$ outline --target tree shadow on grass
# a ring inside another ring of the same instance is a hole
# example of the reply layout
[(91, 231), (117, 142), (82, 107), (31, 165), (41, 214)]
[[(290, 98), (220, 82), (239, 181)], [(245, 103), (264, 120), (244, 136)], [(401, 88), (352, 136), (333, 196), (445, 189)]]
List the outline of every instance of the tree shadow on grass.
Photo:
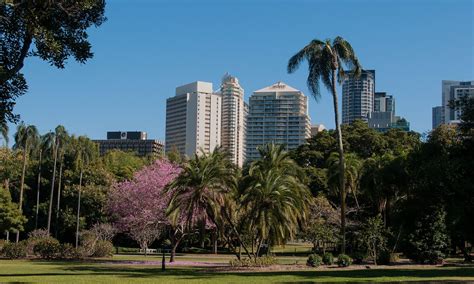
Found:
[(280, 276), (293, 277), (302, 283), (323, 278), (343, 278), (349, 280), (359, 281), (363, 279), (378, 278), (382, 277), (387, 278), (406, 278), (429, 279), (454, 277), (463, 278), (474, 278), (474, 268), (470, 267), (454, 268), (444, 269), (446, 268), (420, 269), (380, 269), (350, 270), (320, 271), (316, 270), (292, 271), (232, 272), (227, 271), (223, 272), (209, 270), (209, 266), (207, 269), (187, 267), (176, 267), (168, 268), (162, 272), (161, 267), (125, 266), (116, 267), (110, 266), (69, 266), (62, 268), (70, 273), (75, 272), (82, 275), (86, 274), (97, 275), (111, 275), (135, 278), (142, 278), (166, 276), (170, 276), (179, 279), (211, 279), (214, 277), (231, 276), (248, 278), (246, 277), (274, 277), (278, 278)]

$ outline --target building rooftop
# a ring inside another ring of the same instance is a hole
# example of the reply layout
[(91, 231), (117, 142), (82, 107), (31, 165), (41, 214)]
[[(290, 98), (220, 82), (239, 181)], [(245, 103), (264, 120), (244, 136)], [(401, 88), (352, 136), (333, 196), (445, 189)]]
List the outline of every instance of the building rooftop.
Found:
[(283, 82), (280, 81), (270, 86), (254, 91), (254, 93), (259, 93), (278, 92), (300, 92), (300, 90), (298, 90), (288, 85)]

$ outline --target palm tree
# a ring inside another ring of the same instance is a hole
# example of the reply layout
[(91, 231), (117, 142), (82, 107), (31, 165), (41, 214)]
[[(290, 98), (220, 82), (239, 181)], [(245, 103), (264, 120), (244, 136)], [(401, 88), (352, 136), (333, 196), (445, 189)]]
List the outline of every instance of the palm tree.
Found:
[[(315, 99), (318, 100), (320, 96), (320, 90), (319, 86), (320, 80), (332, 94), (335, 119), (335, 125), (337, 131), (340, 173), (339, 178), (340, 189), (344, 190), (344, 154), (341, 129), (339, 119), (338, 98), (336, 88), (337, 83), (341, 84), (345, 76), (344, 65), (351, 70), (350, 74), (353, 76), (359, 76), (361, 72), (361, 66), (355, 53), (349, 42), (338, 36), (331, 42), (329, 39), (325, 41), (321, 41), (317, 39), (313, 40), (290, 59), (287, 68), (289, 73), (294, 73), (304, 59), (308, 62), (309, 72), (307, 80), (308, 87)], [(341, 224), (342, 252), (345, 253), (345, 212), (346, 208), (345, 194), (341, 194)]]
[(64, 141), (68, 134), (64, 127), (60, 125), (55, 128), (55, 133), (50, 132), (47, 136), (47, 142), (49, 146), (50, 150), (53, 155), (54, 162), (53, 167), (53, 174), (51, 184), (50, 198), (49, 205), (48, 216), (47, 229), (50, 233), (51, 225), (51, 219), (53, 206), (54, 190), (55, 181), (57, 164), (59, 149), (61, 148)]
[(328, 181), (329, 185), (339, 194), (346, 194), (346, 198), (348, 193), (352, 193), (358, 209), (359, 209), (359, 205), (357, 195), (360, 183), (362, 172), (363, 163), (356, 154), (350, 153), (345, 155), (345, 174), (345, 190), (340, 190), (339, 177), (340, 169), (339, 164), (340, 160), (339, 157), (339, 153), (333, 152), (327, 160), (329, 172)]
[(9, 128), (7, 123), (5, 122), (7, 121), (1, 121), (0, 124), (0, 134), (5, 142), (5, 146), (8, 146), (9, 138), (8, 139), (8, 134)]
[(62, 179), (63, 173), (64, 157), (66, 150), (68, 146), (69, 140), (68, 136), (66, 135), (63, 139), (62, 147), (58, 148), (59, 153), (59, 157), (58, 157), (60, 165), (59, 168), (59, 176), (57, 194), (56, 214), (55, 223), (56, 221), (55, 231), (55, 235), (58, 239), (59, 227), (60, 203), (61, 199), (61, 193)]
[(76, 226), (76, 232), (75, 247), (77, 248), (79, 244), (80, 215), (81, 205), (81, 196), (84, 170), (95, 156), (96, 152), (96, 144), (89, 139), (85, 136), (80, 136), (75, 140), (73, 136), (70, 143), (76, 143), (73, 145), (71, 145), (74, 150), (75, 162), (77, 168), (79, 168), (80, 172), (78, 190), (78, 201), (77, 205)]
[[(39, 228), (38, 227), (39, 207), (40, 196), (41, 180), (42, 161), (43, 153), (43, 148), (44, 146), (43, 141), (41, 141), (38, 151), (39, 151), (38, 173), (37, 178), (37, 191), (36, 202), (35, 221), (35, 229)], [(41, 139), (42, 140), (45, 137), (42, 137)]]
[[(20, 213), (22, 212), (22, 208), (24, 187), (24, 183), (27, 163), (30, 152), (36, 145), (39, 137), (37, 129), (34, 125), (26, 125), (22, 122), (18, 127), (14, 137), (15, 141), (14, 149), (21, 149), (23, 154), (22, 155), (22, 170), (20, 186), (19, 207)], [(20, 241), (19, 240), (19, 231), (17, 231), (16, 238), (16, 242)]]
[(255, 238), (257, 246), (255, 257), (259, 255), (262, 244), (266, 243), (271, 246), (284, 243), (289, 239), (294, 237), (300, 223), (305, 221), (311, 195), (303, 180), (303, 170), (290, 158), (288, 153), (284, 151), (284, 146), (279, 145), (270, 144), (259, 148), (261, 159), (254, 162), (250, 165), (249, 175), (244, 178), (241, 195), (241, 205), (243, 210), (247, 213), (245, 219), (248, 225), (249, 231), (256, 232)]
[[(226, 199), (230, 197), (230, 189), (232, 182), (234, 182), (235, 167), (223, 152), (218, 148), (209, 154), (203, 152), (201, 155), (195, 154), (193, 158), (183, 165), (183, 169), (181, 173), (169, 186), (167, 190), (171, 192), (171, 198), (167, 212), (171, 219), (175, 219), (182, 215), (185, 218), (188, 230), (197, 225), (210, 221), (216, 226), (222, 228), (223, 224), (222, 217), (231, 226), (239, 242), (243, 244), (239, 234), (228, 213), (225, 209)], [(250, 258), (250, 255), (244, 245), (245, 250)]]

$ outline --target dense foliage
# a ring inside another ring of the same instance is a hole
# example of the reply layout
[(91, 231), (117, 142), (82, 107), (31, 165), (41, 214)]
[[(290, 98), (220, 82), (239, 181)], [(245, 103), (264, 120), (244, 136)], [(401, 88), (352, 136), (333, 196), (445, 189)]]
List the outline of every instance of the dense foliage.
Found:
[[(369, 129), (366, 123), (357, 121), (342, 128), (346, 153), (344, 191), (340, 189), (336, 132), (331, 130), (318, 133), (294, 151), (286, 152), (282, 146), (269, 144), (260, 148), (261, 158), (238, 170), (221, 149), (187, 158), (159, 159), (140, 158), (131, 153), (114, 151), (100, 158), (97, 145), (85, 137), (70, 136), (61, 125), (53, 132), (40, 136), (29, 126), (21, 125), (15, 138), (15, 148), (1, 148), (0, 226), (8, 232), (22, 231), (18, 244), (4, 246), (4, 255), (14, 258), (33, 254), (37, 242), (48, 249), (36, 253), (44, 257), (84, 257), (111, 254), (112, 242), (125, 246), (156, 247), (170, 248), (172, 262), (177, 251), (186, 247), (197, 247), (217, 253), (218, 248), (232, 252), (240, 259), (235, 265), (264, 265), (263, 256), (271, 256), (272, 247), (297, 239), (309, 241), (327, 264), (332, 262), (329, 253), (341, 253), (341, 193), (346, 194), (347, 257), (340, 254), (339, 265), (347, 265), (353, 260), (358, 263), (372, 260), (375, 264), (393, 262), (400, 252), (417, 262), (440, 263), (446, 255), (461, 254), (470, 261), (470, 245), (474, 242), (472, 220), (474, 205), (473, 175), (470, 170), (474, 165), (472, 109), (464, 108), (461, 126), (441, 126), (434, 130), (422, 142), (418, 133), (393, 130), (383, 133)], [(59, 240), (66, 255), (55, 252), (51, 237)], [(78, 246), (71, 251), (71, 246), (78, 231)], [(19, 241), (28, 235), (28, 242)]]

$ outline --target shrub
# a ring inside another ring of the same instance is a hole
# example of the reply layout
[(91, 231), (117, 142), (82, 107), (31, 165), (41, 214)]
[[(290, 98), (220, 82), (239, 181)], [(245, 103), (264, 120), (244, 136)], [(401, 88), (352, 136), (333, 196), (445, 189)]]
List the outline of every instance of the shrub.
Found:
[(10, 242), (5, 243), (5, 244), (2, 251), (3, 255), (8, 258), (13, 259), (25, 258), (27, 256), (26, 241), (22, 241), (18, 243)]
[(276, 264), (276, 259), (272, 256), (261, 256), (263, 257), (258, 257), (255, 259), (246, 258), (238, 259), (233, 259), (229, 262), (232, 267), (263, 267), (270, 266)]
[(320, 266), (322, 262), (322, 258), (319, 255), (315, 254), (310, 254), (308, 257), (307, 262), (307, 266), (315, 267), (319, 267)]
[(100, 240), (98, 241), (97, 241), (94, 248), (94, 252), (92, 256), (97, 257), (109, 257), (113, 255), (114, 248), (112, 243), (109, 241)]
[(50, 238), (46, 238), (44, 239), (38, 240), (34, 246), (34, 253), (42, 258), (49, 259), (55, 258), (59, 256), (61, 247), (59, 241), (51, 237)]
[(435, 265), (438, 264), (442, 264), (444, 261), (445, 254), (438, 250), (428, 250), (426, 251), (421, 253), (420, 256), (421, 262), (425, 262), (429, 264)]
[(0, 239), (0, 255), (2, 251), (3, 249), (3, 248), (7, 242), (8, 241), (6, 241), (2, 239)]
[(86, 230), (80, 232), (80, 244), (82, 248), (83, 252), (85, 256), (91, 256), (94, 254), (95, 250), (95, 246), (97, 242), (97, 238), (95, 234), (90, 231)]
[(357, 251), (352, 254), (353, 259), (353, 263), (357, 264), (361, 264), (367, 257), (367, 253), (365, 252), (359, 251)]
[(399, 260), (399, 254), (397, 253), (391, 253), (391, 252), (387, 250), (382, 250), (384, 251), (379, 252), (377, 259), (378, 264), (387, 265), (398, 262)]
[(50, 233), (45, 229), (37, 229), (28, 233), (28, 239), (43, 239), (51, 237)]
[(340, 254), (338, 257), (337, 263), (339, 267), (347, 267), (351, 265), (352, 264), (352, 260), (349, 256), (344, 254)]
[(63, 243), (65, 244), (61, 244), (59, 250), (59, 257), (62, 259), (78, 259), (82, 258), (81, 250), (77, 249), (70, 244), (68, 243)]
[(117, 231), (113, 226), (107, 223), (98, 223), (94, 225), (90, 231), (95, 235), (97, 240), (110, 241), (112, 241), (113, 237), (114, 237)]
[(334, 258), (332, 254), (333, 253), (327, 252), (323, 255), (322, 260), (322, 262), (326, 265), (330, 265), (334, 264)]

